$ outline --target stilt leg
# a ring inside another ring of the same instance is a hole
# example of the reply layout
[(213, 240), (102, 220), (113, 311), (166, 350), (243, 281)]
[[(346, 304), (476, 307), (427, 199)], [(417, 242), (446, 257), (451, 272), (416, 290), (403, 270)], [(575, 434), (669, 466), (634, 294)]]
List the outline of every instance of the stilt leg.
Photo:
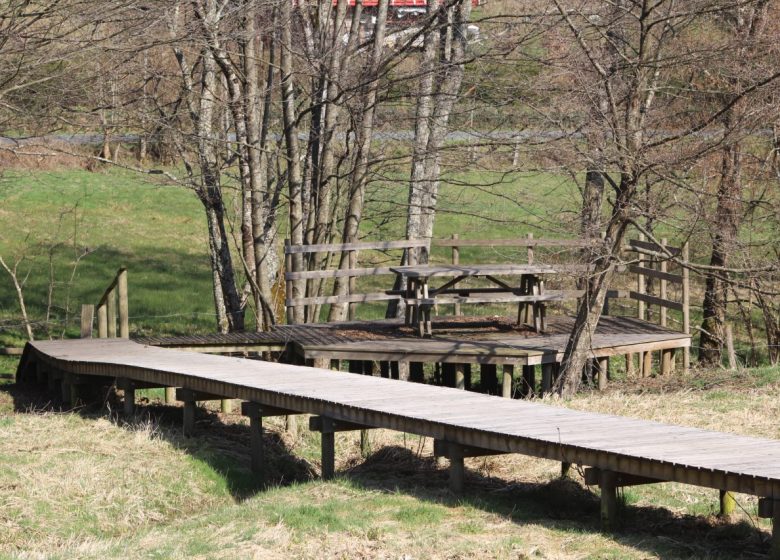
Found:
[(452, 492), (458, 494), (462, 493), (464, 482), (464, 459), (462, 446), (455, 444), (448, 444), (449, 454), (449, 459), (450, 463), (449, 472), (449, 485)]
[(335, 474), (335, 435), (333, 427), (333, 421), (327, 417), (322, 417), (321, 448), (321, 468), (323, 480), (329, 480), (333, 478)]
[(617, 524), (617, 498), (616, 475), (613, 471), (602, 470), (600, 476), (601, 498), (601, 522), (603, 531), (611, 531), (615, 529)]
[(510, 364), (505, 364), (503, 367), (502, 390), (502, 397), (507, 398), (512, 398), (512, 386), (514, 369), (514, 365)]

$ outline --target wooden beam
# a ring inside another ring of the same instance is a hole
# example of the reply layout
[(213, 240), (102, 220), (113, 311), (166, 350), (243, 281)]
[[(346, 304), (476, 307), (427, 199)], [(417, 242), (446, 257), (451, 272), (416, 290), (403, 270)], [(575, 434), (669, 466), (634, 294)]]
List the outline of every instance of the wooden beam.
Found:
[[(660, 479), (640, 476), (612, 471), (614, 478), (614, 483), (616, 487), (622, 487), (661, 483), (667, 481)], [(602, 480), (601, 476), (603, 469), (595, 468), (586, 468), (584, 471), (584, 483), (589, 486), (600, 485)]]
[(256, 417), (264, 417), (285, 416), (299, 414), (299, 412), (288, 409), (265, 405), (256, 402), (246, 401), (241, 403), (241, 415), (251, 418)]
[(322, 432), (327, 429), (333, 432), (340, 432), (364, 430), (374, 428), (371, 426), (338, 420), (323, 416), (311, 416), (309, 419), (309, 430), (317, 432)]
[(182, 388), (178, 388), (175, 390), (176, 400), (185, 402), (190, 401), (212, 401), (225, 399), (225, 395), (219, 395), (211, 393)]
[(429, 247), (430, 243), (426, 240), (399, 240), (395, 241), (380, 241), (349, 243), (323, 244), (297, 245), (289, 245), (284, 247), (285, 254), (301, 254), (319, 252), (336, 252), (370, 250), (381, 250), (400, 249), (424, 247)]
[[(464, 457), (477, 457), (501, 455), (507, 454), (507, 452), (469, 446), (459, 445), (460, 449), (460, 454)], [(442, 440), (434, 440), (434, 448), (433, 453), (435, 457), (443, 457), (450, 458), (453, 443)]]

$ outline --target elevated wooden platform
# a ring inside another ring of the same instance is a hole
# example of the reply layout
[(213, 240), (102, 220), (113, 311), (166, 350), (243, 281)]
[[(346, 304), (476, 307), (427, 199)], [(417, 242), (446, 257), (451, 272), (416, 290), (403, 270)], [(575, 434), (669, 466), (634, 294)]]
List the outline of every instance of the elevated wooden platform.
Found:
[[(549, 318), (546, 333), (540, 334), (529, 328), (516, 328), (508, 320), (499, 318), (434, 317), (433, 337), (425, 339), (419, 337), (399, 319), (311, 325), (279, 325), (275, 332), (282, 334), (306, 360), (319, 358), (380, 361), (534, 365), (560, 362), (574, 321), (573, 317), (557, 316)], [(690, 336), (633, 317), (602, 317), (593, 339), (592, 354), (594, 358), (662, 350), (673, 350), (690, 346)]]
[(504, 399), (453, 389), (319, 369), (156, 348), (121, 339), (85, 340), (33, 342), (26, 346), (17, 377), (23, 382), (49, 376), (74, 387), (94, 379), (118, 378), (128, 385), (177, 386), (190, 404), (200, 395), (242, 399), (254, 403), (253, 419), (262, 418), (264, 408), (272, 415), (296, 412), (319, 415), (322, 419), (311, 426), (323, 434), (323, 473), (333, 464), (333, 433), (341, 429), (384, 428), (435, 438), (451, 462), (451, 479), (456, 489), (462, 482), (464, 455), (517, 453), (597, 468), (589, 473), (602, 487), (602, 515), (608, 527), (614, 520), (616, 488), (620, 485), (672, 481), (763, 496), (762, 511), (775, 519), (773, 558), (780, 558), (780, 441), (755, 438), (555, 407), (533, 402)]

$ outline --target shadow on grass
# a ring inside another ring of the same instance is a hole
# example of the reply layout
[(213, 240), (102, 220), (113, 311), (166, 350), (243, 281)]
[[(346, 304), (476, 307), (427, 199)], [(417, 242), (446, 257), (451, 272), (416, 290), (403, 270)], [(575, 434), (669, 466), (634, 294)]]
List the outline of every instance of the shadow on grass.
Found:
[[(356, 460), (338, 474), (356, 488), (390, 494), (402, 493), (423, 501), (447, 507), (468, 507), (498, 515), (519, 525), (531, 524), (573, 535), (599, 532), (599, 500), (595, 492), (570, 479), (558, 479), (543, 483), (521, 483), (467, 469), (464, 494), (456, 495), (448, 490), (447, 469), (438, 467), (434, 457), (422, 456), (403, 446), (386, 446), (373, 453), (364, 461)], [(249, 426), (229, 421), (221, 414), (201, 408), (196, 418), (196, 434), (192, 437), (181, 436), (182, 408), (150, 402), (140, 402), (135, 417), (128, 422), (115, 411), (120, 410), (120, 402), (109, 388), (101, 388), (104, 405), (78, 408), (76, 412), (87, 418), (109, 418), (120, 427), (149, 423), (157, 428), (155, 433), (208, 467), (222, 479), (234, 499), (242, 501), (268, 489), (312, 480), (317, 476), (316, 467), (295, 455), (279, 434), (265, 431), (265, 480), (261, 481), (250, 469)], [(622, 506), (622, 527), (610, 535), (614, 541), (657, 558), (703, 558), (721, 559), (762, 557), (767, 552), (766, 533), (744, 521), (732, 523), (710, 516), (676, 514), (663, 507), (641, 506)], [(10, 402), (17, 412), (63, 410), (59, 398), (34, 386), (10, 384), (0, 387), (0, 411)]]
[(130, 428), (147, 425), (152, 427), (156, 436), (185, 452), (208, 468), (223, 480), (226, 487), (235, 500), (242, 501), (268, 488), (309, 481), (317, 476), (316, 468), (294, 454), (279, 434), (271, 431), (264, 431), (265, 470), (262, 478), (252, 472), (250, 464), (250, 434), (248, 425), (236, 421), (240, 417), (232, 416), (233, 421), (224, 421), (229, 417), (202, 407), (196, 409), (195, 435), (184, 437), (181, 431), (183, 410), (181, 406), (163, 404), (143, 398), (137, 398), (136, 413), (131, 419), (118, 412), (122, 409), (122, 403), (111, 387), (93, 387), (83, 398), (88, 402), (102, 403), (82, 406), (74, 409), (64, 407), (58, 394), (48, 392), (45, 387), (22, 384), (0, 385), (0, 413), (4, 409), (12, 409), (16, 412), (75, 412), (88, 419), (107, 418), (119, 427)]
[[(379, 450), (362, 463), (353, 466), (343, 473), (358, 487), (380, 492), (409, 494), (417, 498), (447, 506), (465, 506), (495, 514), (519, 524), (532, 524), (574, 534), (600, 532), (600, 503), (596, 488), (590, 489), (571, 479), (555, 479), (545, 483), (525, 483), (488, 476), (467, 468), (464, 493), (458, 496), (447, 490), (448, 470), (438, 468), (434, 457), (420, 457), (406, 447), (390, 446)], [(617, 542), (660, 558), (710, 558), (725, 559), (762, 557), (767, 552), (766, 534), (746, 521), (730, 522), (711, 516), (676, 514), (663, 507), (621, 505), (621, 527), (610, 535)]]

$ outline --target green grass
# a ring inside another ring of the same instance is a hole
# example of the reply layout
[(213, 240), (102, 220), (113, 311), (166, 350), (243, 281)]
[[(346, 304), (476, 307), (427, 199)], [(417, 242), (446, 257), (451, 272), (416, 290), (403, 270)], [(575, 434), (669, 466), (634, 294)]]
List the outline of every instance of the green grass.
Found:
[[(74, 334), (81, 303), (96, 303), (120, 266), (129, 267), (131, 321), (135, 333), (190, 333), (213, 329), (213, 307), (209, 291), (210, 277), (203, 212), (195, 195), (181, 188), (148, 183), (139, 175), (114, 169), (106, 172), (92, 173), (81, 170), (6, 174), (0, 182), (0, 228), (5, 233), (0, 239), (0, 253), (9, 261), (25, 257), (19, 268), (20, 276), (28, 276), (25, 292), (31, 319), (38, 321), (45, 317), (50, 272), (55, 278), (51, 330), (40, 334), (58, 336), (63, 332)], [(18, 304), (4, 271), (0, 283), (0, 319), (18, 325)], [(0, 333), (0, 345), (19, 344), (22, 331), (3, 329)], [(76, 260), (86, 250), (90, 252), (75, 266)]]
[[(203, 208), (193, 193), (179, 187), (158, 184), (138, 174), (109, 168), (98, 173), (77, 169), (41, 172), (8, 171), (0, 181), (0, 254), (9, 262), (24, 257), (19, 267), (20, 276), (26, 278), (25, 295), (30, 318), (37, 323), (46, 319), (49, 279), (54, 278), (49, 326), (36, 328), (37, 336), (76, 336), (81, 303), (96, 303), (120, 266), (129, 268), (131, 330), (133, 335), (167, 335), (213, 332), (215, 325)], [(501, 174), (485, 171), (449, 173), (442, 182), (435, 236), (444, 238), (458, 232), (462, 238), (519, 237), (546, 229), (546, 237), (567, 235), (561, 216), (575, 217), (576, 190), (571, 183), (547, 174)], [(368, 197), (364, 234), (373, 239), (402, 238), (407, 184), (401, 177), (375, 185)], [(24, 340), (15, 293), (4, 271), (0, 276), (0, 346), (20, 345)], [(460, 256), (464, 262), (510, 260), (524, 254), (525, 249), (506, 249), (496, 252), (464, 248)], [(368, 306), (360, 311), (364, 317), (382, 316), (384, 306)], [(439, 249), (433, 254), (435, 259), (449, 260), (449, 250)]]

